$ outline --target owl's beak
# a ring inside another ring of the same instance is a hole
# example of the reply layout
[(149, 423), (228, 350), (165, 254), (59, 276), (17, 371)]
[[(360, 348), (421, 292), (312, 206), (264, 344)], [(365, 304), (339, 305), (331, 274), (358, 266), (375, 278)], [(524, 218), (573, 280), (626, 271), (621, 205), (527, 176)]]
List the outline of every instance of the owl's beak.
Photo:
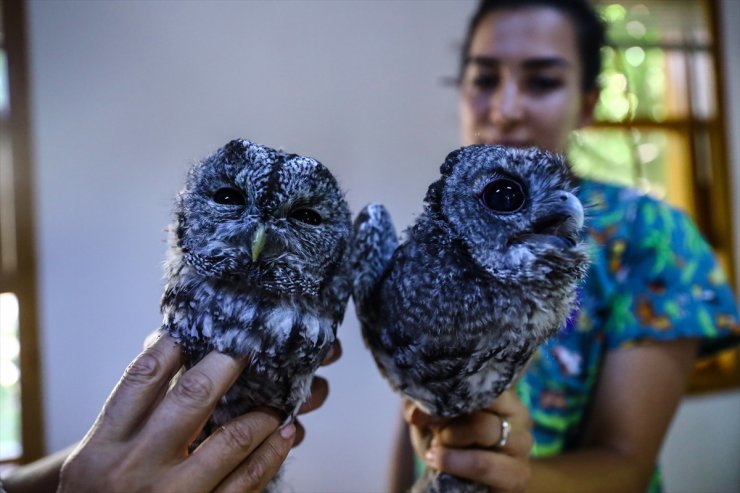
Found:
[(252, 262), (256, 262), (258, 258), (264, 247), (265, 241), (265, 227), (263, 224), (259, 224), (252, 236), (251, 245), (251, 250)]

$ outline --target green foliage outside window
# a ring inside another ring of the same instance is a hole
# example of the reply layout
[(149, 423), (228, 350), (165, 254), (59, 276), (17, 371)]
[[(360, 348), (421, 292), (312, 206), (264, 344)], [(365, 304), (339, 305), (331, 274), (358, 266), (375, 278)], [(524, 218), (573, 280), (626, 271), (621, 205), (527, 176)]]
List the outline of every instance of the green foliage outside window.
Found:
[(688, 94), (691, 63), (707, 49), (707, 28), (700, 1), (682, 2), (682, 9), (671, 8), (667, 2), (642, 2), (598, 3), (597, 7), (608, 24), (608, 47), (603, 49), (604, 65), (599, 79), (602, 88), (595, 112), (595, 125), (577, 132), (571, 142), (569, 156), (577, 173), (583, 176), (633, 186), (685, 207), (690, 200), (678, 196), (686, 190), (671, 190), (671, 173), (692, 173), (688, 165), (692, 156), (678, 153), (677, 149), (686, 150), (691, 137), (687, 132)]

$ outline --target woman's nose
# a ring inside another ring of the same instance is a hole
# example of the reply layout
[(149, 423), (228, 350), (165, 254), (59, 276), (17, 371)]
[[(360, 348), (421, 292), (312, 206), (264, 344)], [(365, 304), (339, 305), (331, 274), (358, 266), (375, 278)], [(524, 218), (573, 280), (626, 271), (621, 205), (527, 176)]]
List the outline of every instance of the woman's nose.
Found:
[(497, 91), (493, 95), (490, 108), (490, 116), (494, 124), (504, 127), (509, 127), (514, 125), (521, 121), (524, 115), (522, 103), (522, 95), (515, 81), (511, 80), (507, 80), (502, 83)]

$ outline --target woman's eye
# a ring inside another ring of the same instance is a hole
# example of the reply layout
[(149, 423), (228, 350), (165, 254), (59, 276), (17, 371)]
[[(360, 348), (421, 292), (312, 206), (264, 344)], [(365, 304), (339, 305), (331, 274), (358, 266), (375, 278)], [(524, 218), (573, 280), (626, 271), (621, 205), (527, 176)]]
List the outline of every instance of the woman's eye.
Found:
[(511, 213), (518, 211), (524, 205), (525, 199), (525, 194), (520, 183), (511, 179), (505, 178), (501, 178), (493, 181), (486, 186), (481, 195), (481, 199), (484, 205), (494, 212)]
[(527, 81), (527, 85), (530, 91), (537, 94), (547, 93), (562, 86), (563, 82), (560, 78), (541, 76), (532, 76)]
[(221, 188), (214, 193), (213, 199), (216, 203), (224, 205), (239, 206), (245, 206), (246, 204), (245, 199), (241, 192), (235, 189), (231, 188)]
[(471, 81), (473, 86), (476, 90), (483, 91), (489, 91), (494, 89), (498, 86), (499, 82), (499, 78), (494, 75), (484, 75), (482, 74), (477, 76)]
[(322, 219), (321, 215), (317, 212), (311, 209), (305, 208), (300, 208), (292, 211), (289, 215), (290, 218), (310, 225), (318, 225), (322, 223)]

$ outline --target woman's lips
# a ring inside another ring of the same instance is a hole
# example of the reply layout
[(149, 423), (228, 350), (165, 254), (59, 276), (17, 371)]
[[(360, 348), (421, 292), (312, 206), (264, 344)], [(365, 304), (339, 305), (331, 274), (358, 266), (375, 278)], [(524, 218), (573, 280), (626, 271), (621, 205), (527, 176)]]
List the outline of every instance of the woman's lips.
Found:
[(479, 144), (498, 145), (508, 147), (523, 148), (535, 146), (532, 142), (527, 139), (511, 138), (510, 137), (504, 138), (498, 138), (492, 135), (487, 135), (482, 132), (476, 135)]

